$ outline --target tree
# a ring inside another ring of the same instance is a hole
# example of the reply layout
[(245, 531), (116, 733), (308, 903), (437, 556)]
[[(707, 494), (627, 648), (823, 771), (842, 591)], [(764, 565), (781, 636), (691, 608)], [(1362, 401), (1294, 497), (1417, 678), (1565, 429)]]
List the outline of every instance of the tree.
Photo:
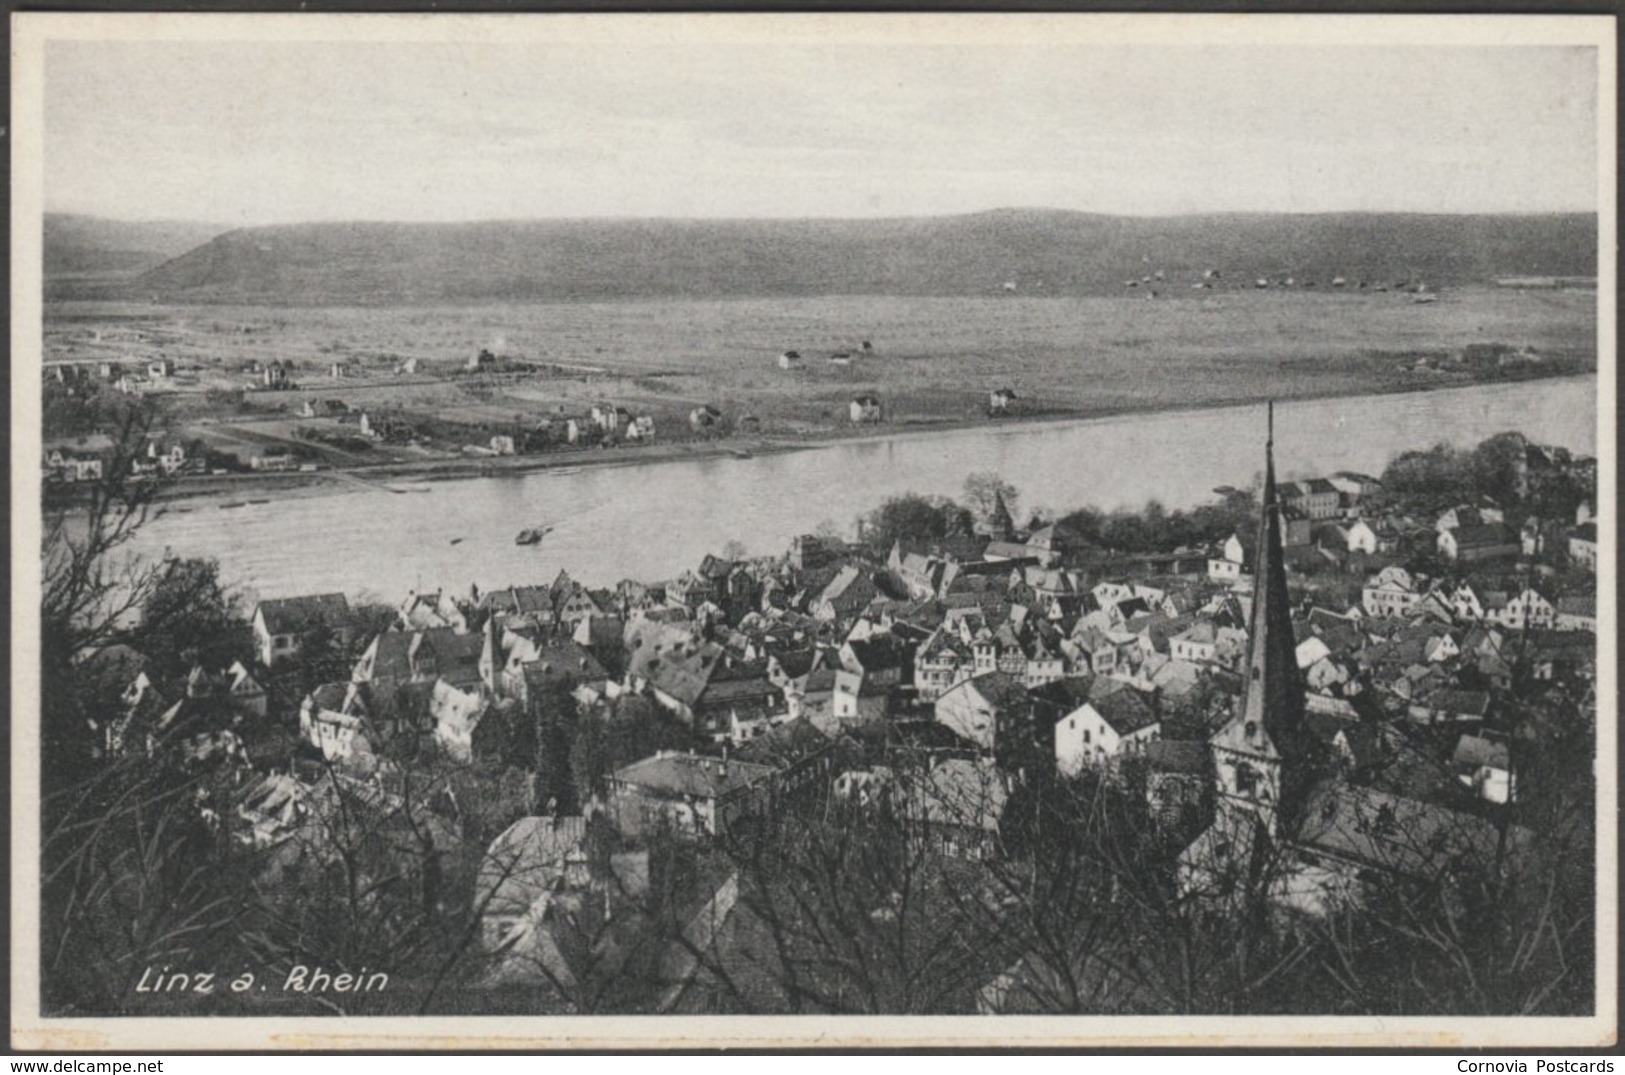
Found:
[[(102, 480), (75, 489), (71, 500), (46, 499), (42, 563), (40, 741), (42, 1003), (49, 1012), (124, 1011), (143, 968), (215, 946), (230, 927), (238, 903), (234, 875), (209, 863), (219, 837), (203, 809), (215, 774), (206, 767), (177, 768), (164, 757), (104, 756), (102, 729), (122, 708), (117, 671), (101, 675), (102, 658), (111, 645), (129, 636), (132, 624), (149, 604), (158, 617), (150, 626), (156, 641), (195, 597), (200, 615), (223, 616), (224, 609), (190, 587), (195, 575), (141, 559), (127, 551), (163, 482), (131, 480), (133, 462), (142, 455), (155, 415), (146, 405), (123, 405), (112, 412), (116, 427)], [(181, 644), (173, 646), (171, 667), (179, 667)]]
[(949, 499), (908, 493), (887, 500), (868, 516), (863, 530), (872, 548), (883, 551), (888, 550), (896, 541), (913, 542), (939, 541), (951, 535), (970, 535), (974, 528), (974, 520), (969, 511)]
[(562, 816), (578, 812), (575, 780), (572, 776), (571, 749), (578, 721), (575, 698), (564, 685), (555, 681), (536, 685), (531, 698), (530, 713), (535, 730), (535, 785), (534, 800), (544, 813)]
[(1018, 515), (1020, 494), (1016, 487), (994, 472), (978, 472), (967, 475), (963, 487), (964, 503), (977, 518), (987, 521), (993, 515), (998, 500), (1002, 498), (1006, 510), (1013, 521)]
[(825, 817), (818, 808), (804, 805), (736, 834), (727, 846), (734, 925), (709, 934), (679, 933), (694, 968), (687, 978), (724, 1011), (871, 1014), (917, 1014), (967, 1011), (975, 986), (1004, 956), (973, 933), (959, 905), (959, 893), (967, 883), (956, 862), (939, 855), (921, 824), (894, 810), (835, 809)]
[(1430, 507), (1460, 501), (1464, 489), (1471, 488), (1467, 461), (1447, 444), (1439, 444), (1428, 450), (1402, 453), (1389, 463), (1381, 478), (1385, 498), (1396, 498)]
[(66, 789), (84, 777), (95, 757), (98, 737), (93, 722), (105, 715), (108, 699), (88, 696), (75, 666), (81, 658), (118, 640), (163, 578), (163, 568), (130, 554), (127, 547), (145, 521), (161, 482), (133, 482), (132, 463), (142, 454), (155, 417), (147, 407), (129, 406), (119, 411), (113, 446), (104, 463), (104, 478), (76, 489), (75, 500), (46, 501), (42, 544), (41, 665), (41, 718), (42, 780), (46, 789)]
[(580, 715), (570, 749), (571, 768), (581, 803), (603, 791), (603, 779), (618, 769), (664, 750), (683, 750), (704, 745), (694, 732), (667, 716), (647, 699), (637, 694), (623, 694), (613, 704), (613, 709), (601, 709)]
[(72, 784), (42, 788), (41, 892), (39, 896), (42, 1010), (49, 1014), (126, 1013), (144, 969), (171, 966), (232, 966), (230, 953), (244, 891), (242, 874), (219, 860), (219, 831), (198, 803), (210, 799), (211, 774), (180, 769), (135, 753), (96, 765)]
[(1478, 492), (1491, 498), (1500, 505), (1511, 507), (1520, 504), (1527, 492), (1527, 465), (1528, 441), (1522, 434), (1509, 432), (1496, 435), (1479, 443), (1473, 450), (1469, 459), (1469, 467), (1474, 487)]
[(174, 682), (199, 664), (212, 673), (236, 661), (251, 661), (253, 652), (252, 630), (238, 602), (221, 586), (218, 563), (212, 560), (167, 560), (159, 570), (141, 609), (141, 625), (132, 639), (149, 663), (149, 676), (159, 682)]
[(1097, 545), (1102, 543), (1101, 535), (1105, 520), (1104, 512), (1092, 507), (1083, 507), (1063, 515), (1056, 521), (1056, 525), (1076, 533), (1080, 539), (1089, 544)]
[(415, 762), (397, 767), (386, 794), (332, 765), (305, 791), (299, 825), (283, 842), (263, 852), (240, 852), (259, 881), (249, 892), (238, 935), (241, 953), (255, 966), (283, 980), (298, 965), (381, 971), (390, 974), (392, 988), (385, 993), (307, 997), (313, 1008), (338, 1014), (408, 1012), (430, 1001), (443, 984), (456, 978), (471, 962), (478, 923), (461, 892), (470, 886), (485, 847), (464, 840), (454, 798), (446, 794), (454, 775), (465, 767), (427, 752)]

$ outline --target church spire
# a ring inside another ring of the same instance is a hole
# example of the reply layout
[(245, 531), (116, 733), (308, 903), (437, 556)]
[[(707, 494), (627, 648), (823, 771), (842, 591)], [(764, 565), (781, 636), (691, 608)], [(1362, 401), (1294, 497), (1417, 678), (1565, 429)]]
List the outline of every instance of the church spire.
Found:
[(1244, 799), (1274, 822), (1279, 813), (1293, 814), (1301, 802), (1305, 781), (1312, 777), (1304, 710), (1304, 691), (1296, 660), (1296, 647), (1287, 588), (1281, 529), (1281, 511), (1273, 458), (1273, 403), (1269, 405), (1263, 498), (1256, 552), (1255, 576), (1243, 693), (1231, 721), (1214, 737), (1213, 744), (1222, 766), (1229, 764), (1231, 774), (1221, 773), (1221, 784), (1233, 798)]
[(1242, 711), (1244, 720), (1256, 722), (1276, 740), (1297, 738), (1303, 726), (1303, 693), (1296, 662), (1296, 648), (1287, 587), (1281, 531), (1281, 505), (1276, 483), (1273, 455), (1273, 401), (1268, 406), (1268, 438), (1266, 442), (1266, 463), (1248, 651), (1247, 678), (1244, 684)]
[(995, 489), (993, 505), (988, 522), (990, 536), (995, 540), (1007, 542), (1012, 541), (1014, 534), (1014, 520), (999, 489)]

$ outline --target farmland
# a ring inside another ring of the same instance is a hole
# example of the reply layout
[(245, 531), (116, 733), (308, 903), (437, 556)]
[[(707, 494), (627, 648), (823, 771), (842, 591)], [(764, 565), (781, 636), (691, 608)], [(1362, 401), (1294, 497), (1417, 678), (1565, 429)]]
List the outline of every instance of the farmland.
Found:
[[(308, 443), (311, 432), (330, 431), (312, 450), (330, 468), (394, 463), (410, 469), (463, 459), (459, 447), (608, 402), (655, 419), (656, 446), (617, 448), (615, 454), (704, 450), (720, 432), (755, 450), (857, 434), (845, 410), (854, 394), (874, 393), (886, 406), (885, 432), (987, 421), (988, 392), (1006, 386), (1016, 392), (1015, 418), (1063, 418), (1212, 404), (1271, 396), (1283, 399), (1403, 391), (1466, 383), (1487, 373), (1425, 367), (1475, 344), (1496, 344), (1538, 356), (1519, 376), (1595, 369), (1595, 292), (1478, 287), (1448, 290), (1426, 305), (1400, 293), (1252, 290), (1239, 287), (1147, 301), (1140, 297), (825, 298), (480, 305), (452, 307), (270, 307), (71, 302), (48, 305), (42, 355), (47, 362), (173, 361), (175, 373), (161, 385), (175, 431), (229, 452)], [(329, 399), (413, 426), (416, 443), (356, 445), (355, 416), (301, 416), (303, 403)], [(292, 389), (246, 391), (251, 363), (290, 362)], [(528, 367), (517, 373), (467, 373), (462, 367), (482, 348)], [(719, 432), (690, 431), (687, 414), (704, 403), (724, 414)], [(800, 352), (801, 367), (783, 371), (775, 359), (786, 349)], [(580, 449), (559, 447), (549, 457), (581, 459)], [(828, 361), (849, 352), (849, 365)]]

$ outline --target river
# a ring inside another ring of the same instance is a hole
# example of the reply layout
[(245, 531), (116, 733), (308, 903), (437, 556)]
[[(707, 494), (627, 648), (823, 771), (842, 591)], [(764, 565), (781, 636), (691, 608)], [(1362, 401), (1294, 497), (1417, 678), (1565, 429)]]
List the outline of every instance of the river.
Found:
[[(626, 577), (650, 580), (669, 578), (737, 540), (753, 555), (780, 554), (793, 536), (830, 519), (849, 533), (853, 520), (891, 496), (908, 491), (957, 496), (968, 473), (996, 471), (1019, 489), (1022, 516), (1034, 508), (1137, 506), (1154, 497), (1170, 507), (1188, 507), (1209, 498), (1216, 485), (1246, 485), (1261, 469), (1265, 408), (1260, 404), (1061, 422), (885, 436), (774, 455), (687, 460), (429, 483), (398, 482), (417, 491), (402, 495), (367, 489), (226, 508), (208, 500), (153, 520), (138, 537), (143, 552), (219, 558), (225, 580), (263, 597), (339, 590), (397, 600), (410, 588), (465, 590), (549, 581), (562, 567), (588, 584), (607, 585)], [(1395, 453), (1444, 441), (1464, 447), (1507, 429), (1587, 455), (1596, 453), (1597, 379), (1587, 376), (1401, 394), (1287, 402), (1276, 407), (1276, 457), (1281, 477), (1310, 476), (1341, 469), (1379, 473)], [(556, 525), (539, 546), (515, 546), (516, 531), (542, 522)]]

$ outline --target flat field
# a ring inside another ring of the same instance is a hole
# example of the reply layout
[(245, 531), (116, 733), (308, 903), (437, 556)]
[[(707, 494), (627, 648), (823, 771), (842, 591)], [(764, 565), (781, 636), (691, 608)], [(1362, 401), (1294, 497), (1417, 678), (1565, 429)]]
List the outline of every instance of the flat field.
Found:
[[(697, 404), (712, 403), (731, 421), (754, 414), (763, 439), (787, 442), (852, 433), (845, 406), (856, 393), (875, 393), (885, 403), (889, 427), (985, 421), (988, 392), (1005, 386), (1016, 391), (1018, 416), (1067, 417), (1250, 400), (1400, 391), (1466, 382), (1467, 375), (1415, 368), (1418, 356), (1492, 343), (1527, 349), (1572, 368), (1596, 368), (1594, 291), (1485, 287), (1445, 291), (1426, 304), (1401, 293), (1225, 290), (1162, 297), (988, 298), (818, 298), (373, 308), (178, 307), (65, 302), (47, 307), (43, 350), (46, 361), (172, 358), (183, 375), (171, 396), (184, 425), (266, 427), (270, 436), (287, 436), (305, 398), (339, 398), (354, 406), (493, 429), (611, 401), (654, 417), (662, 441), (688, 438), (686, 415)], [(298, 390), (249, 394), (254, 414), (227, 411), (204, 390), (244, 386), (248, 361), (292, 360)], [(480, 349), (551, 367), (522, 377), (472, 377), (456, 372)], [(776, 357), (788, 349), (804, 357), (800, 370), (781, 370)], [(394, 372), (407, 357), (419, 360), (413, 375)], [(343, 379), (329, 376), (334, 361), (348, 366)], [(827, 361), (838, 352), (851, 353), (849, 366)]]

